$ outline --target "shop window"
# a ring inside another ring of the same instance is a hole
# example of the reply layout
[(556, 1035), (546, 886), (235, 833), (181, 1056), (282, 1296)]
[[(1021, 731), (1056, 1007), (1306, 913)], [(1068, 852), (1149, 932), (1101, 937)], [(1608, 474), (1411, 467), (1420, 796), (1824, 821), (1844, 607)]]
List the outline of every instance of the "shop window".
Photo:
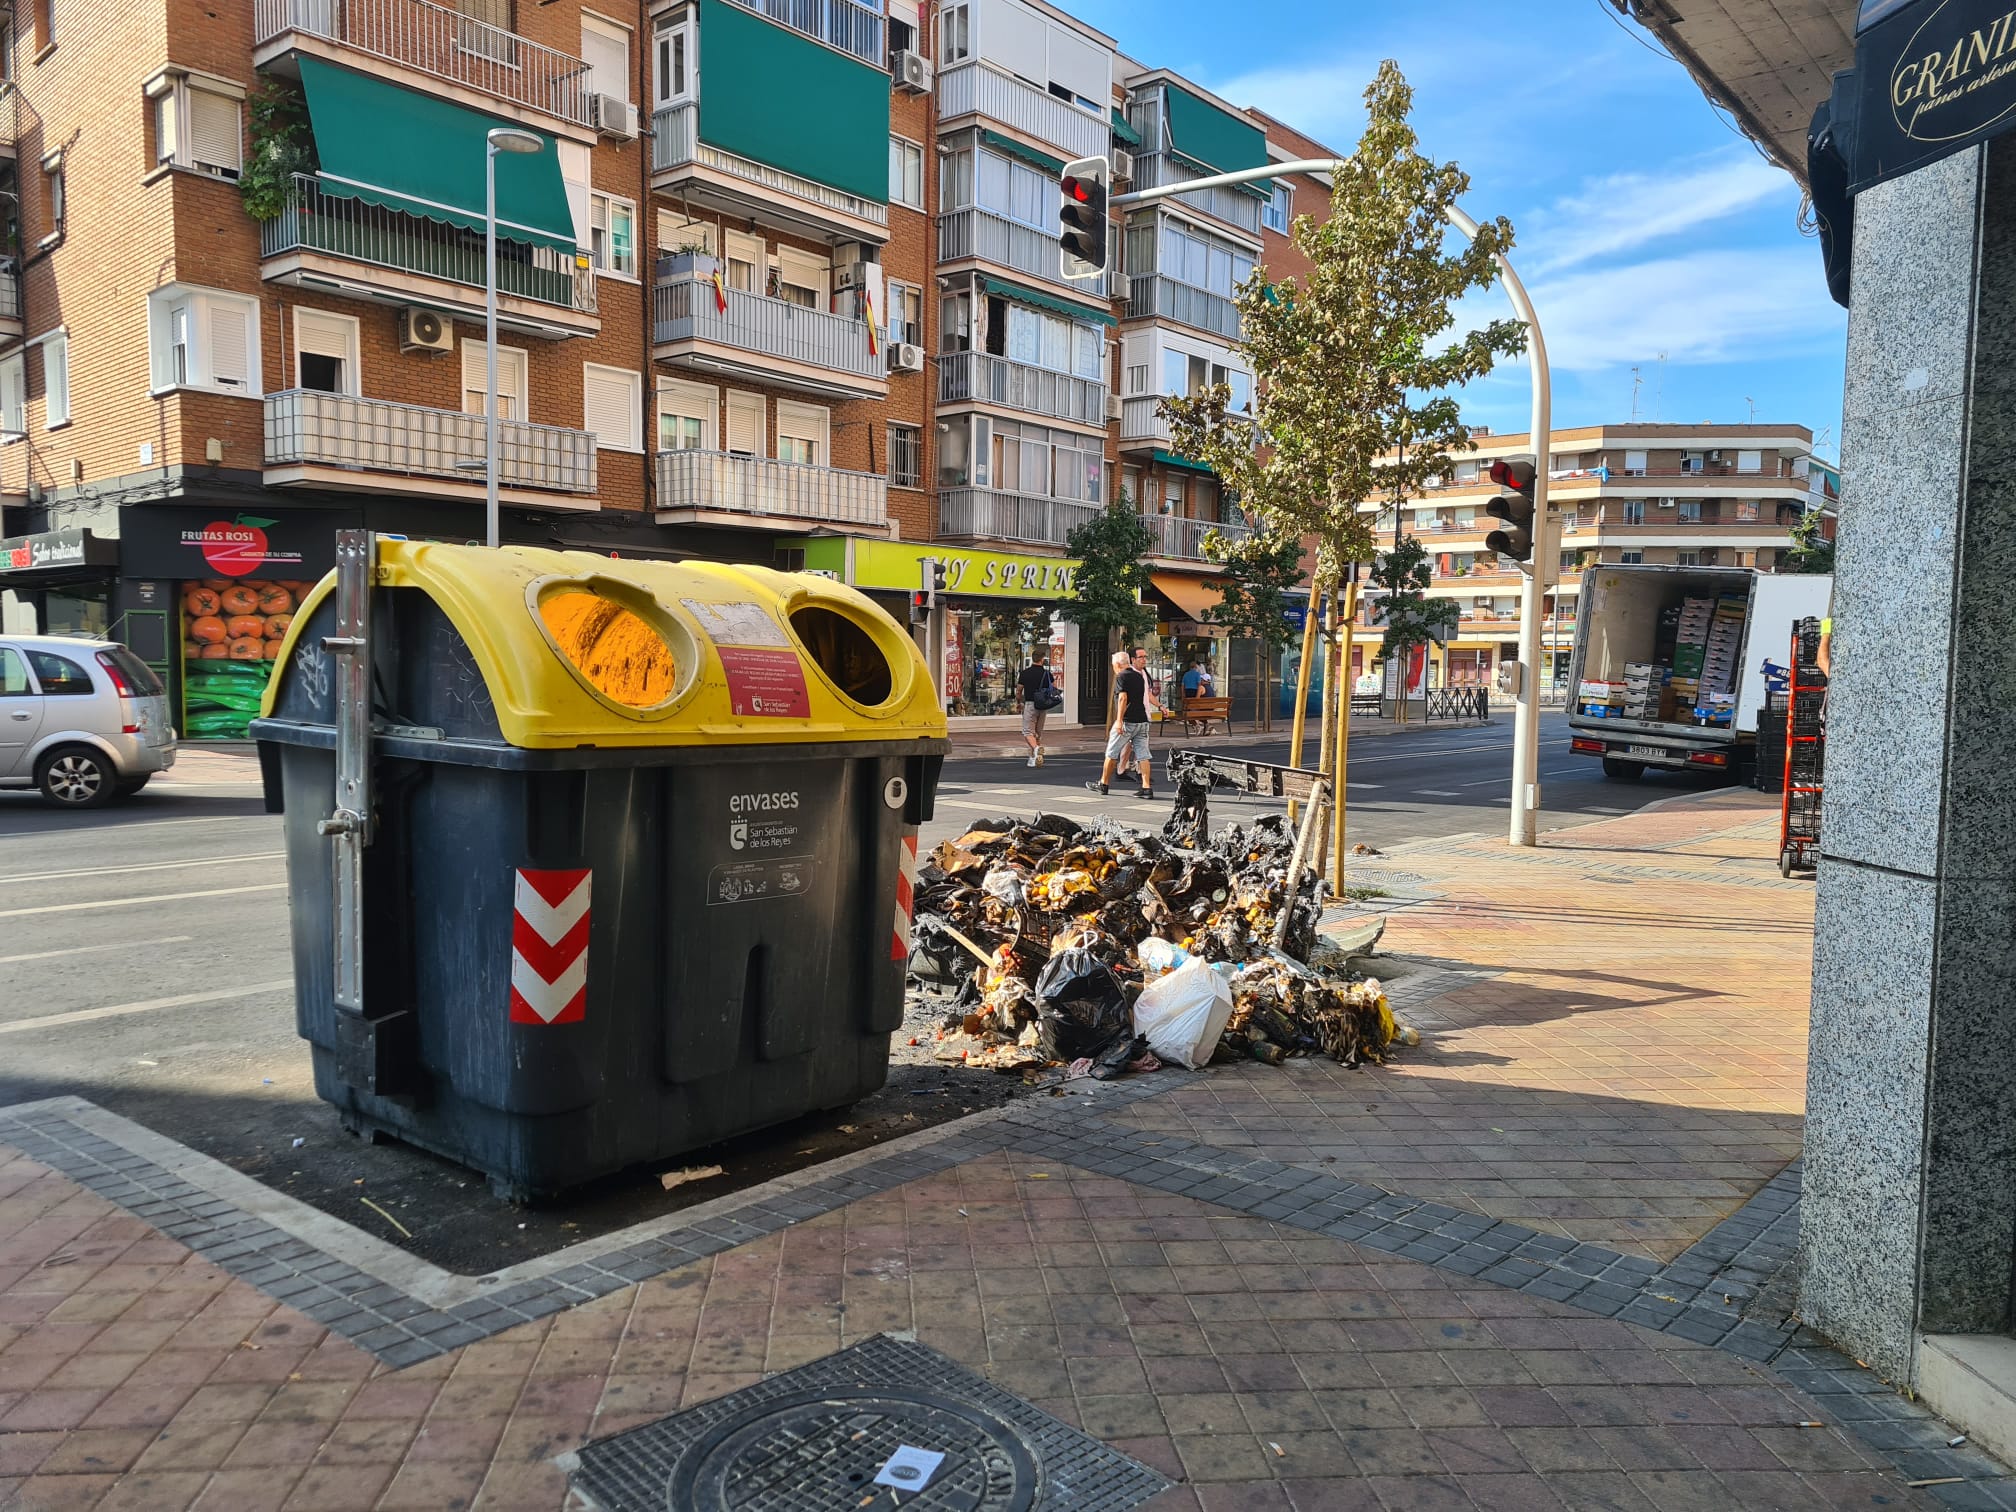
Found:
[(296, 387), (308, 390), (355, 396), (362, 391), (359, 359), (360, 321), (355, 317), (295, 306)]
[(944, 661), (946, 712), (954, 716), (1002, 715), (1020, 711), (1016, 679), (1031, 658), (1048, 662), (1060, 685), (1065, 681), (1057, 647), (1052, 645), (1051, 614), (1046, 606), (1009, 604), (982, 608), (953, 601), (947, 611)]

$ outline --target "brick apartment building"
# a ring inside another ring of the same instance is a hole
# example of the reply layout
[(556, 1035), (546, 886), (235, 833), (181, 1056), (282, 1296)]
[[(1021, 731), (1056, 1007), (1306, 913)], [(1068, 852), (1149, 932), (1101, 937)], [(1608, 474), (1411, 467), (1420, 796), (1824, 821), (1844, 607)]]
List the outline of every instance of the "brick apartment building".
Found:
[[(1811, 508), (1833, 508), (1839, 476), (1813, 456), (1811, 430), (1795, 425), (1676, 425), (1639, 423), (1554, 430), (1548, 447), (1549, 499), (1563, 514), (1558, 581), (1543, 599), (1543, 687), (1565, 678), (1574, 635), (1581, 569), (1600, 562), (1775, 568), (1792, 545), (1791, 530)], [(1428, 549), (1433, 577), (1429, 595), (1459, 603), (1460, 625), (1445, 647), (1431, 648), (1422, 672), (1431, 686), (1490, 684), (1500, 663), (1516, 660), (1522, 574), (1484, 547), (1484, 537), (1500, 523), (1483, 509), (1501, 491), (1487, 476), (1493, 459), (1533, 456), (1530, 434), (1477, 432), (1475, 451), (1457, 460), (1446, 479), (1400, 505), (1401, 526)], [(1353, 637), (1353, 682), (1373, 668), (1382, 633), (1368, 606)], [(1392, 531), (1395, 512), (1390, 504), (1377, 508), (1382, 533)]]

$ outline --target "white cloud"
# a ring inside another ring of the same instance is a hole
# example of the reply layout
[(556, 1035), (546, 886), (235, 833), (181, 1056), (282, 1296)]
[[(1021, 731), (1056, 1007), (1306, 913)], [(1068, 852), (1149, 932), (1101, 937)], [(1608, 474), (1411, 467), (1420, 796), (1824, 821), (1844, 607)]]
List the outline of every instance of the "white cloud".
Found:
[(1805, 244), (1779, 249), (1719, 249), (1571, 273), (1528, 286), (1554, 367), (1571, 372), (1653, 361), (1662, 351), (1672, 363), (1693, 364), (1794, 356), (1838, 345), (1845, 315), (1827, 296), (1816, 247)]
[(1780, 201), (1789, 213), (1799, 194), (1789, 177), (1748, 150), (1740, 149), (1656, 173), (1625, 172), (1590, 181), (1582, 190), (1529, 217), (1521, 241), (1521, 269), (1542, 275), (1688, 233), (1772, 201)]

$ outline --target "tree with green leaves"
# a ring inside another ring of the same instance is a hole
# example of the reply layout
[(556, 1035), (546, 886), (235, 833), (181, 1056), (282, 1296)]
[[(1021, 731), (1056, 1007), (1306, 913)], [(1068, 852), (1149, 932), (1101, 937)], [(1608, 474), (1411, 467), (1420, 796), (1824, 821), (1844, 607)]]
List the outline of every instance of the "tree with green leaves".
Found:
[(1427, 551), (1415, 537), (1406, 535), (1376, 558), (1371, 571), (1372, 582), (1383, 593), (1373, 604), (1374, 620), (1385, 627), (1377, 658), (1383, 662), (1397, 660), (1403, 669), (1410, 666), (1414, 651), (1452, 632), (1459, 621), (1459, 609), (1454, 599), (1429, 597), (1426, 591), (1432, 579)]
[(1156, 613), (1141, 601), (1141, 592), (1149, 585), (1151, 536), (1124, 489), (1104, 510), (1068, 532), (1066, 552), (1081, 562), (1074, 578), (1075, 596), (1060, 603), (1059, 611), (1066, 620), (1080, 625), (1088, 641), (1103, 644), (1114, 629), (1134, 641), (1154, 633)]
[[(1271, 670), (1277, 653), (1288, 644), (1292, 633), (1286, 617), (1289, 591), (1301, 583), (1303, 548), (1299, 539), (1264, 530), (1234, 539), (1215, 529), (1206, 532), (1202, 544), (1205, 557), (1224, 570), (1217, 584), (1221, 597), (1204, 616), (1211, 623), (1226, 627), (1233, 638), (1258, 641), (1263, 649), (1262, 667)], [(1270, 671), (1262, 670), (1258, 701), (1263, 723), (1271, 722), (1272, 682)]]
[(1835, 543), (1822, 535), (1825, 512), (1817, 507), (1806, 511), (1789, 532), (1794, 546), (1781, 559), (1782, 570), (1789, 573), (1808, 574), (1832, 574), (1835, 563)]

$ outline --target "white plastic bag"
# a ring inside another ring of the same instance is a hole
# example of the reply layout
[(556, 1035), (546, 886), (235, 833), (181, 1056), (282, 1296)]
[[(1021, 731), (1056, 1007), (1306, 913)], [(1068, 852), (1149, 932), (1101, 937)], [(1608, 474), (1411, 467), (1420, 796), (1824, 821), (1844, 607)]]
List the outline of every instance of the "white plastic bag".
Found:
[(1191, 1068), (1201, 1067), (1210, 1060), (1232, 1012), (1233, 1000), (1227, 981), (1205, 961), (1195, 957), (1146, 986), (1134, 1008), (1135, 1033), (1146, 1035), (1151, 1049), (1163, 1060)]

